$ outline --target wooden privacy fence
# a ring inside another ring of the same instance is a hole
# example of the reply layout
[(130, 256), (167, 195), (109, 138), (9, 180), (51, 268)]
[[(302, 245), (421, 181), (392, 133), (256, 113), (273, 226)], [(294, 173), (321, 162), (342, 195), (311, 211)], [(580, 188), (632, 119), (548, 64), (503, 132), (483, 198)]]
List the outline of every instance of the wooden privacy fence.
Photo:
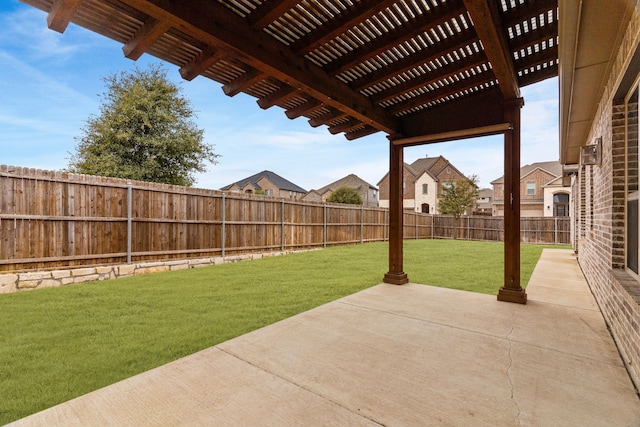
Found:
[[(388, 209), (348, 205), (307, 203), (185, 187), (31, 169), (0, 165), (0, 272), (21, 271), (185, 258), (222, 256), (240, 253), (278, 251), (388, 240)], [(503, 236), (502, 218), (482, 217), (464, 217), (457, 221), (453, 218), (408, 212), (404, 214), (404, 238), (452, 238), (478, 240), (501, 240)], [(569, 244), (569, 219), (559, 218), (523, 219), (523, 242)]]

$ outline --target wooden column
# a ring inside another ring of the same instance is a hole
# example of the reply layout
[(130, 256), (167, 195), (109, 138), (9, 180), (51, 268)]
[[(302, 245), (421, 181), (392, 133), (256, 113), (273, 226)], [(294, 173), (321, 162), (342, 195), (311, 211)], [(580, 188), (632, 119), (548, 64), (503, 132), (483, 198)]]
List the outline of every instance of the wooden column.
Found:
[(408, 283), (408, 277), (403, 271), (403, 163), (403, 147), (394, 145), (391, 140), (390, 145), (389, 193), (389, 272), (385, 274), (383, 281), (386, 283), (400, 285)]
[(504, 286), (500, 288), (497, 299), (502, 301), (526, 304), (527, 298), (525, 290), (521, 287), (520, 278), (520, 146), (521, 120), (520, 115), (523, 104), (522, 98), (506, 102), (504, 108), (504, 114), (505, 122), (511, 123), (511, 130), (506, 131), (504, 135), (504, 198)]

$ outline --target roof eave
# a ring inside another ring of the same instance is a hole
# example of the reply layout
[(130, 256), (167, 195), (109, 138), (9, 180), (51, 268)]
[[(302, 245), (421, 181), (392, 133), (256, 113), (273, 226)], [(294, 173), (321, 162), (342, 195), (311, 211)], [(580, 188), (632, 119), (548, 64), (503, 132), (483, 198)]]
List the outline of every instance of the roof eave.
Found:
[(559, 0), (559, 68), (560, 112), (560, 163), (565, 164), (579, 163), (580, 147), (588, 144), (588, 140), (598, 105), (603, 95), (608, 77), (632, 11), (635, 6), (624, 0), (610, 0), (606, 2), (574, 0)]

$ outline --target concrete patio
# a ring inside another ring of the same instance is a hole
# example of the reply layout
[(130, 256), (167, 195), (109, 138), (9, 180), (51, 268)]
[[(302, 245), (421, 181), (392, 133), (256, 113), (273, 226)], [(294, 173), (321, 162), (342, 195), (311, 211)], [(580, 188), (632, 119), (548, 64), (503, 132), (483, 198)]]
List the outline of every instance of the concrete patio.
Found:
[(413, 284), (398, 286), (383, 284), (341, 299), (104, 388), (13, 423), (17, 426), (66, 426), (265, 425), (363, 425), (414, 426), (437, 425), (470, 426), (640, 426), (640, 401), (571, 250), (545, 250), (528, 285), (528, 305), (499, 302), (493, 296)]

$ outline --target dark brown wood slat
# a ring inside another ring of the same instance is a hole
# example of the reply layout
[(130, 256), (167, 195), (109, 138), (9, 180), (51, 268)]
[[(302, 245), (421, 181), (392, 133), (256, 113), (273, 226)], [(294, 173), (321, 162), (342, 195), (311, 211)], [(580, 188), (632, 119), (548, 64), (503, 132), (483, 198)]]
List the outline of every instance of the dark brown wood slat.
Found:
[(265, 74), (255, 69), (251, 69), (241, 76), (231, 82), (223, 85), (222, 89), (226, 95), (232, 97), (252, 86), (256, 83), (260, 81), (265, 79)]
[(322, 70), (302, 58), (295, 56), (288, 48), (264, 33), (252, 30), (244, 20), (217, 2), (175, 2), (171, 0), (121, 0), (128, 5), (143, 11), (157, 19), (165, 20), (175, 27), (206, 44), (218, 46), (248, 65), (278, 80), (299, 88), (320, 101), (339, 109), (385, 132), (395, 132), (398, 126), (397, 119), (388, 115), (383, 109), (375, 107), (362, 95), (354, 93), (343, 83), (326, 75)]
[(289, 11), (300, 2), (297, 0), (267, 0), (248, 16), (248, 20), (253, 28), (260, 30), (266, 27), (271, 23), (284, 14)]
[(379, 83), (383, 82), (402, 73), (410, 70), (416, 67), (438, 59), (442, 57), (464, 48), (479, 40), (473, 29), (469, 29), (453, 37), (447, 39), (416, 54), (408, 56), (402, 60), (395, 62), (351, 83), (350, 86), (356, 90), (360, 91)]
[(345, 133), (345, 138), (350, 141), (374, 134), (380, 131), (370, 126), (364, 126), (364, 127), (356, 131), (350, 132)]
[(422, 75), (421, 77), (408, 80), (403, 84), (393, 86), (386, 90), (375, 94), (370, 97), (373, 102), (380, 103), (396, 97), (400, 95), (440, 81), (481, 65), (487, 63), (487, 59), (483, 52), (475, 55), (467, 57), (460, 61), (454, 62), (431, 73)]
[(210, 46), (208, 46), (203, 49), (199, 55), (195, 57), (188, 63), (179, 69), (182, 78), (189, 81), (193, 79), (208, 69), (224, 57), (224, 53), (220, 50)]
[(396, 3), (396, 0), (363, 0), (350, 8), (347, 12), (341, 14), (299, 40), (291, 46), (291, 49), (298, 54), (305, 54), (312, 51), (357, 25), (364, 20)]
[(553, 39), (557, 44), (558, 30), (558, 23), (554, 21), (554, 23), (541, 27), (534, 31), (529, 32), (509, 40), (510, 51), (516, 51), (521, 49), (525, 49), (531, 46)]
[(529, 1), (523, 4), (510, 9), (502, 14), (502, 22), (505, 28), (510, 27), (514, 25), (538, 16), (551, 10), (556, 10), (558, 6), (558, 0), (536, 0), (532, 1)]
[(296, 89), (288, 85), (283, 85), (280, 89), (262, 98), (257, 101), (258, 105), (263, 109), (267, 109), (275, 105), (296, 95), (297, 91)]
[(126, 57), (133, 60), (137, 60), (142, 54), (146, 52), (151, 45), (167, 31), (169, 30), (170, 26), (166, 23), (157, 20), (153, 18), (148, 18), (133, 38), (122, 47), (123, 52)]
[(521, 71), (525, 69), (529, 68), (537, 64), (543, 63), (547, 63), (553, 60), (557, 60), (558, 56), (558, 46), (554, 45), (553, 47), (541, 50), (532, 54), (524, 56), (518, 60), (514, 61), (514, 66), (517, 71)]
[(335, 109), (331, 109), (329, 113), (323, 115), (309, 120), (309, 124), (313, 127), (316, 127), (330, 123), (330, 122), (347, 116), (347, 114), (341, 111)]
[(312, 99), (294, 108), (290, 109), (285, 112), (286, 116), (290, 119), (294, 119), (305, 115), (312, 111), (316, 110), (322, 107), (324, 103), (314, 99)]
[(519, 77), (519, 82), (522, 87), (532, 84), (537, 83), (550, 78), (558, 76), (558, 64), (556, 64), (543, 68), (532, 73), (529, 73)]
[(391, 48), (409, 40), (431, 29), (465, 13), (465, 8), (460, 5), (459, 1), (452, 1), (439, 6), (403, 26), (399, 27), (383, 36), (379, 37), (338, 60), (332, 62), (324, 67), (327, 73), (334, 76), (354, 67), (354, 66), (390, 49)]
[(491, 0), (463, 0), (470, 15), (477, 33), (483, 44), (487, 57), (491, 63), (495, 75), (498, 81), (499, 86), (504, 96), (507, 100), (520, 98), (520, 92), (512, 58), (512, 54), (508, 47), (507, 39), (500, 21), (499, 13), (495, 2)]
[(469, 89), (472, 89), (490, 82), (494, 80), (495, 78), (492, 72), (488, 71), (461, 80), (455, 83), (450, 84), (436, 90), (429, 92), (422, 96), (414, 97), (406, 101), (394, 105), (388, 108), (388, 111), (397, 114), (438, 100), (448, 96), (453, 96)]
[(63, 33), (66, 29), (79, 6), (82, 0), (54, 0), (52, 7), (47, 17), (47, 22), (48, 28), (58, 32)]
[(339, 124), (333, 125), (328, 127), (329, 132), (332, 134), (336, 134), (344, 132), (348, 132), (352, 130), (362, 126), (362, 122), (351, 118), (345, 122)]

